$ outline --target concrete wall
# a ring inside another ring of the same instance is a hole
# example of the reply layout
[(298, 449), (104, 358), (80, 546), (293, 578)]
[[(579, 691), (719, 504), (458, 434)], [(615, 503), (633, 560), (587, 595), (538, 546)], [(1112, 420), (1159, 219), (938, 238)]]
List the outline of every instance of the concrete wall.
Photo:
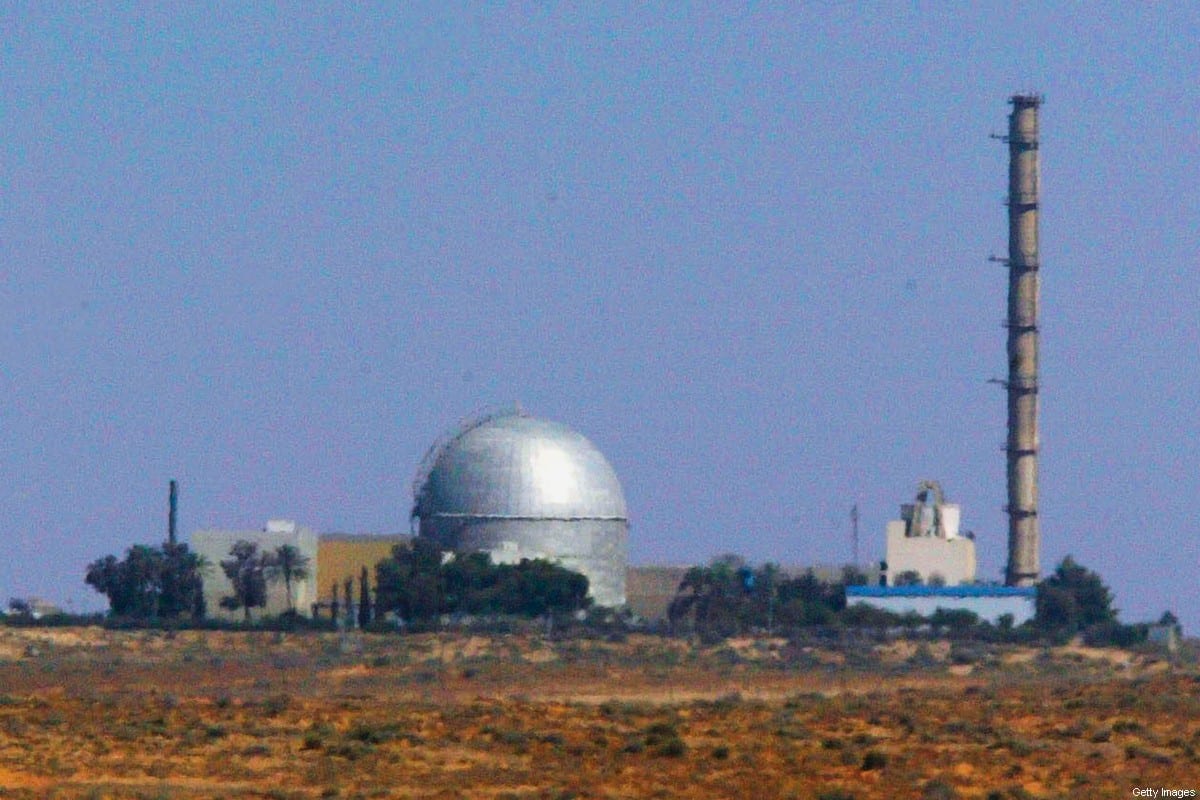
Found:
[[(247, 541), (257, 545), (260, 553), (271, 551), (285, 544), (294, 546), (309, 559), (310, 578), (292, 583), (292, 592), (296, 609), (300, 614), (308, 615), (316, 598), (317, 562), (318, 550), (317, 535), (312, 529), (292, 524), (278, 524), (274, 521), (268, 524), (269, 530), (217, 530), (213, 529), (197, 531), (191, 535), (191, 549), (208, 560), (210, 567), (204, 577), (204, 591), (207, 613), (210, 617), (238, 620), (243, 618), (242, 610), (230, 611), (220, 607), (221, 598), (233, 594), (232, 586), (221, 567), (221, 562), (230, 558), (230, 550), (239, 541)], [(287, 611), (289, 606), (284, 584), (281, 580), (277, 585), (269, 583), (266, 608), (252, 610), (252, 616), (277, 615)]]
[(976, 575), (976, 558), (974, 541), (966, 537), (944, 538), (936, 536), (919, 536), (909, 537), (905, 535), (905, 523), (901, 521), (890, 521), (886, 528), (887, 574), (888, 585), (893, 585), (896, 578), (905, 571), (917, 571), (926, 583), (935, 574), (941, 575), (948, 587), (974, 581)]
[(640, 618), (651, 621), (659, 621), (667, 619), (667, 613), (670, 602), (675, 596), (679, 585), (690, 566), (634, 566), (628, 568), (626, 575), (626, 597), (628, 609)]

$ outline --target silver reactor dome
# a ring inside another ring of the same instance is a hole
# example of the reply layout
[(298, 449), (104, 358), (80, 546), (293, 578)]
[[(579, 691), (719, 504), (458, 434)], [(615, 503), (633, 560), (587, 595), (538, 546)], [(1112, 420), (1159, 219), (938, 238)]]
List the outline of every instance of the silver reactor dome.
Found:
[(419, 519), (419, 535), (430, 537), (450, 551), (488, 551), (497, 563), (512, 563), (524, 558), (547, 558), (588, 576), (591, 598), (601, 606), (624, 605), (628, 520), (623, 492), (612, 466), (588, 439), (563, 424), (515, 413), (485, 417), (465, 425), (429, 452), (415, 481), (413, 517)]

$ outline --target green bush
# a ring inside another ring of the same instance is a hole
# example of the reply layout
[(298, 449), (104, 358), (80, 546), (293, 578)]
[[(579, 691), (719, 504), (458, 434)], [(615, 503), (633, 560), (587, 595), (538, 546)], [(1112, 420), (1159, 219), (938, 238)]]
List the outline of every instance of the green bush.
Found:
[(922, 791), (922, 796), (923, 800), (956, 800), (959, 796), (953, 786), (940, 779), (933, 779), (926, 783)]
[(679, 736), (672, 736), (664, 739), (655, 744), (652, 750), (653, 754), (658, 756), (676, 758), (684, 756), (688, 750), (686, 744)]
[(292, 701), (290, 696), (286, 694), (277, 694), (267, 698), (262, 704), (263, 714), (269, 717), (277, 716), (285, 711), (291, 705)]
[(1113, 620), (1090, 625), (1083, 633), (1085, 643), (1092, 646), (1109, 646), (1125, 648), (1131, 647), (1146, 641), (1148, 636), (1148, 626), (1135, 624), (1131, 625), (1122, 624)]
[(408, 544), (394, 547), (391, 557), (376, 565), (376, 617), (394, 611), (411, 626), (437, 620), (443, 615), (469, 614), (486, 616), (505, 615), (532, 617), (557, 614), (566, 615), (588, 607), (588, 582), (585, 576), (543, 559), (522, 559), (518, 564), (494, 564), (487, 553), (458, 554), (447, 562), (437, 544), (420, 536)]
[(1069, 634), (1097, 625), (1116, 622), (1117, 616), (1112, 606), (1111, 593), (1098, 574), (1087, 569), (1067, 555), (1053, 573), (1037, 586), (1036, 611), (1036, 624), (1043, 630)]

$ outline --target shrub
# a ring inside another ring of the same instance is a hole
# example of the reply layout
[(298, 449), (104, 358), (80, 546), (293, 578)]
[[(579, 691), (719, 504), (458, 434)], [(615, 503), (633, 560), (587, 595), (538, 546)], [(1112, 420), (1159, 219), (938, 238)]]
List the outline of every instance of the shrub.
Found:
[(818, 800), (856, 800), (856, 796), (852, 793), (841, 789), (825, 790), (818, 794)]
[[(408, 741), (414, 744), (422, 743), (423, 739), (419, 735), (404, 732), (399, 723), (392, 722), (375, 725), (364, 722), (357, 722), (346, 734), (347, 739), (373, 745), (380, 744), (399, 739)], [(483, 731), (496, 735), (496, 730), (486, 725)], [(515, 735), (519, 733), (510, 731), (505, 734)]]
[(278, 694), (270, 697), (265, 700), (262, 705), (263, 711), (266, 716), (270, 717), (279, 715), (291, 705), (291, 699), (289, 695), (285, 694)]
[(1137, 733), (1144, 730), (1143, 726), (1137, 721), (1129, 719), (1118, 719), (1113, 723), (1111, 728), (1114, 733)]
[(305, 733), (302, 742), (302, 749), (307, 750), (312, 750), (321, 749), (327, 736), (332, 734), (333, 730), (329, 725), (314, 723)]
[(1092, 646), (1111, 646), (1125, 648), (1146, 642), (1148, 635), (1148, 627), (1144, 625), (1128, 625), (1119, 623), (1114, 620), (1098, 623), (1087, 628), (1083, 634), (1085, 643)]
[(923, 789), (922, 796), (923, 800), (957, 800), (958, 794), (953, 786), (939, 779), (933, 779), (926, 783)]
[(357, 760), (375, 751), (372, 745), (359, 741), (347, 741), (337, 743), (326, 750), (331, 755), (344, 758), (351, 761)]
[(679, 736), (671, 736), (661, 741), (655, 745), (652, 752), (657, 756), (676, 758), (684, 756), (688, 750), (686, 744)]
[(870, 750), (865, 755), (862, 761), (861, 768), (864, 771), (870, 771), (884, 768), (887, 764), (887, 755), (877, 750)]

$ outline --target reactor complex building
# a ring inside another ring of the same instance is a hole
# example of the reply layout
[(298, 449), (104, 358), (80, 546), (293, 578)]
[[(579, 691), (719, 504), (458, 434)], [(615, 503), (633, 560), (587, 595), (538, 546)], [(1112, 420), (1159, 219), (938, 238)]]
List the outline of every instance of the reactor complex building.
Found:
[(614, 470), (599, 450), (585, 437), (565, 425), (515, 412), (485, 416), (464, 424), (430, 448), (414, 481), (412, 519), (418, 522), (417, 534), (431, 539), (450, 552), (488, 552), (495, 563), (514, 563), (524, 559), (548, 559), (589, 578), (589, 593), (596, 604), (609, 607), (624, 606), (628, 540), (628, 518), (623, 491)]

